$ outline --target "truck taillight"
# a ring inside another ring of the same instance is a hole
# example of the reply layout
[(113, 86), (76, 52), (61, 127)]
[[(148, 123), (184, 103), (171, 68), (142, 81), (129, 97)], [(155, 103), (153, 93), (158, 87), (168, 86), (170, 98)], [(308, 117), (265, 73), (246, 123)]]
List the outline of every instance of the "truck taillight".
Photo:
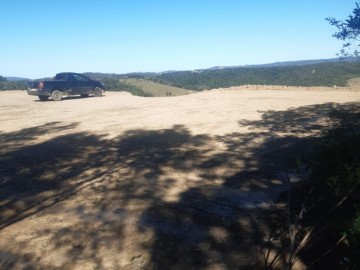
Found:
[(41, 89), (45, 88), (44, 87), (44, 84), (41, 80), (38, 84), (38, 88)]

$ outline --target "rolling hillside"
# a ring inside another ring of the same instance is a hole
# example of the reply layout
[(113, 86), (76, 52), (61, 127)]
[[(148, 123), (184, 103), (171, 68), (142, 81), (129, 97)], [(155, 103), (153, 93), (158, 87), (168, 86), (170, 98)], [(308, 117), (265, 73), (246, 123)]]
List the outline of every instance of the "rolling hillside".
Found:
[[(316, 60), (285, 62), (253, 66), (223, 67), (216, 67), (202, 70), (184, 71), (169, 71), (157, 73), (154, 72), (118, 74), (112, 73), (102, 73), (88, 72), (84, 74), (96, 80), (102, 81), (108, 91), (125, 91), (138, 96), (172, 96), (185, 95), (195, 91), (201, 91), (206, 89), (223, 88), (245, 85), (271, 85), (302, 86), (306, 87), (319, 86), (346, 86), (351, 79), (360, 78), (360, 64), (353, 59), (346, 59), (341, 61), (333, 59)], [(14, 81), (0, 76), (0, 90), (26, 89), (26, 84), (20, 81)]]
[(140, 88), (146, 93), (152, 96), (160, 97), (161, 96), (173, 96), (186, 95), (192, 93), (192, 91), (190, 90), (185, 89), (177, 87), (161, 84), (156, 82), (144, 79), (128, 78), (120, 80), (126, 84), (135, 86), (136, 87)]
[(345, 86), (350, 79), (360, 77), (360, 65), (357, 63), (340, 62), (336, 63), (326, 63), (298, 66), (251, 67), (227, 68), (222, 69), (212, 70), (184, 71), (165, 73), (147, 78), (162, 84), (166, 84), (198, 91), (223, 87), (223, 88), (242, 85), (271, 85), (308, 86)]

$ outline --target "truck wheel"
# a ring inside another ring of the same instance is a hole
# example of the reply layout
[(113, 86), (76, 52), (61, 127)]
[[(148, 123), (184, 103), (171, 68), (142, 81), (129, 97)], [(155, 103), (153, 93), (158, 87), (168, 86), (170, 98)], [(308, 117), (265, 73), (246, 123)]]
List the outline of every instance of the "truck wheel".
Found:
[(103, 90), (101, 88), (97, 87), (95, 88), (93, 93), (95, 97), (101, 97), (103, 93)]
[(57, 90), (54, 90), (51, 95), (52, 99), (55, 101), (60, 101), (62, 99), (62, 95), (61, 91)]
[(47, 96), (40, 96), (42, 95), (38, 96), (38, 97), (41, 101), (45, 101), (48, 100), (49, 97)]

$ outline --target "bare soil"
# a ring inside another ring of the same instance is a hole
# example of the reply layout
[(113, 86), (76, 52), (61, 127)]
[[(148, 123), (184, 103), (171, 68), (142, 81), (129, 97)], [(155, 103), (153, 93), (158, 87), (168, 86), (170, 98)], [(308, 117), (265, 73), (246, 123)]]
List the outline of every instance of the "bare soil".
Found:
[[(121, 92), (107, 92), (102, 98), (68, 98), (60, 102), (42, 102), (22, 91), (0, 91), (0, 269), (258, 269), (264, 267), (264, 253), (268, 247), (267, 242), (277, 231), (274, 221), (285, 206), (277, 201), (278, 195), (288, 188), (285, 179), (285, 171), (293, 167), (297, 160), (305, 159), (323, 128), (329, 124), (326, 114), (335, 107), (347, 107), (359, 103), (360, 92), (347, 89), (289, 89), (283, 88), (263, 89), (242, 88), (212, 90), (180, 97), (147, 98), (137, 97)], [(291, 175), (291, 182), (300, 181), (295, 175)], [(278, 247), (275, 243), (271, 248), (274, 253)], [(307, 267), (300, 261), (297, 267)]]

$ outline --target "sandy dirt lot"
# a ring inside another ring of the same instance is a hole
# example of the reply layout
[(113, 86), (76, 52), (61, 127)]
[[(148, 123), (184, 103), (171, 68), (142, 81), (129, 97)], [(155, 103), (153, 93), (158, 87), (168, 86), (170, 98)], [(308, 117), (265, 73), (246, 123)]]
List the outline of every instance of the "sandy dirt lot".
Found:
[[(178, 97), (154, 98), (135, 97), (123, 92), (108, 92), (101, 98), (69, 98), (59, 102), (42, 102), (22, 91), (0, 91), (0, 269), (258, 269), (263, 267), (265, 241), (277, 232), (271, 223), (284, 205), (276, 200), (279, 194), (287, 189), (284, 173), (298, 160), (303, 159), (310, 150), (314, 140), (328, 123), (326, 115), (332, 108), (351, 106), (359, 102), (359, 92), (332, 89), (322, 90), (297, 90), (277, 89), (267, 90), (234, 89), (209, 91)], [(290, 173), (293, 183), (299, 180)]]

